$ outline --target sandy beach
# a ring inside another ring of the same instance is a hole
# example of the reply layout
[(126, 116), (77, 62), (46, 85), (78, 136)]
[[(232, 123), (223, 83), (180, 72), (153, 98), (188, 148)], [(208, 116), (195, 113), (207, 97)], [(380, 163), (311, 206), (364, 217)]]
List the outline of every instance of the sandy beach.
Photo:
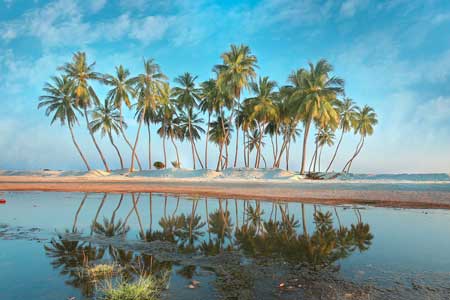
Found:
[(318, 181), (305, 179), (292, 172), (281, 170), (259, 170), (231, 169), (218, 172), (207, 170), (196, 170), (174, 169), (136, 172), (130, 175), (124, 170), (115, 171), (111, 173), (100, 171), (82, 172), (54, 171), (0, 171), (0, 191), (53, 191), (76, 192), (109, 192), (113, 193), (138, 192), (176, 193), (190, 195), (201, 195), (214, 197), (290, 201), (296, 201), (310, 203), (335, 204), (357, 204), (409, 208), (441, 208), (450, 209), (450, 193), (446, 190), (441, 190), (406, 188), (404, 184), (384, 182), (349, 181), (327, 180)]

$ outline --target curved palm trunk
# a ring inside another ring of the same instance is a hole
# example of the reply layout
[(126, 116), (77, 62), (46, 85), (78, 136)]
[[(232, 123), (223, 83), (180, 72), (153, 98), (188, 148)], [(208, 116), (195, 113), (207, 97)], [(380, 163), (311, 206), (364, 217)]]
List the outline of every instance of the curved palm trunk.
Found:
[(71, 122), (68, 122), (68, 126), (71, 134), (72, 140), (77, 150), (83, 161), (86, 166), (87, 170), (90, 171), (91, 169), (91, 168), (80, 148), (75, 138), (75, 137), (72, 126), (70, 123)]
[[(126, 135), (124, 130), (123, 127), (123, 119), (122, 108), (120, 105), (119, 109), (120, 117), (120, 128), (121, 134), (124, 139), (124, 140), (129, 147), (131, 151), (133, 151), (133, 147), (130, 142)], [(138, 156), (135, 152), (135, 155), (136, 161), (140, 170), (142, 170), (142, 167)]]
[(138, 221), (139, 227), (140, 227), (141, 235), (142, 236), (144, 237), (145, 236), (145, 232), (143, 227), (141, 219), (137, 206), (137, 201), (135, 197), (134, 193), (132, 193), (133, 205), (133, 207), (135, 211)]
[(89, 133), (96, 148), (101, 158), (107, 172), (110, 172), (110, 170), (105, 158), (99, 146), (98, 145), (92, 130), (89, 124), (89, 120), (88, 116), (87, 109), (88, 108), (84, 107), (84, 113), (87, 126)]
[(222, 156), (223, 150), (223, 143), (221, 143), (220, 146), (218, 161), (217, 163), (216, 170), (218, 172), (220, 167), (221, 167)]
[(362, 136), (358, 144), (357, 145), (355, 152), (349, 160), (345, 165), (342, 171), (342, 172), (346, 172), (346, 170), (353, 160), (357, 155), (359, 153), (360, 149), (360, 148), (362, 145), (364, 141), (364, 137)]
[(195, 141), (193, 142), (194, 148), (194, 150), (197, 158), (199, 162), (202, 169), (204, 168), (204, 166), (202, 162), (199, 154), (197, 149)]
[(328, 172), (332, 165), (335, 159), (341, 143), (343, 138), (344, 133), (344, 129), (342, 129), (340, 138), (335, 150), (334, 154), (325, 172), (328, 173)]
[(176, 152), (177, 162), (178, 166), (180, 166), (180, 162), (179, 157), (178, 149), (174, 140), (173, 135), (171, 135), (171, 140)]
[(112, 145), (115, 149), (119, 158), (121, 169), (125, 168), (124, 167), (123, 161), (122, 157), (118, 148), (114, 142), (111, 132), (108, 133), (108, 134), (110, 141)]
[(149, 168), (150, 169), (152, 168), (151, 149), (151, 131), (150, 124), (147, 124), (148, 134), (148, 149), (149, 153), (148, 151)]
[(322, 171), (321, 170), (321, 161), (322, 151), (324, 146), (321, 146), (320, 149), (318, 159), (318, 172)]
[(306, 122), (305, 127), (303, 143), (302, 154), (302, 161), (301, 165), (300, 174), (303, 175), (305, 174), (306, 153), (307, 144), (307, 140), (310, 128), (311, 122), (311, 121), (309, 118)]
[(209, 137), (210, 123), (211, 113), (208, 113), (208, 123), (206, 135), (205, 148), (205, 167), (207, 170), (208, 166), (208, 147)]
[(290, 150), (291, 142), (289, 141), (287, 146), (286, 153), (286, 169), (288, 172), (289, 168), (289, 164)]
[(244, 165), (247, 169), (248, 166), (247, 161), (246, 150), (247, 146), (246, 145), (246, 133), (243, 129), (243, 136), (242, 134), (243, 142), (243, 151)]
[(116, 214), (122, 203), (124, 198), (124, 194), (121, 194), (118, 205), (117, 205), (112, 214), (111, 221), (112, 225), (114, 222)]
[(73, 225), (72, 230), (72, 232), (75, 233), (76, 231), (76, 226), (79, 214), (89, 194), (90, 193), (85, 193), (85, 194), (76, 213), (75, 216)]
[(347, 164), (348, 164), (347, 171), (346, 169), (347, 174), (349, 172), (353, 161), (357, 156), (360, 152), (364, 144), (365, 139), (363, 135), (361, 141), (359, 148), (358, 147), (355, 153), (352, 158), (351, 158)]
[(131, 163), (130, 167), (129, 172), (133, 172), (134, 170), (134, 161), (136, 154), (136, 150), (139, 139), (140, 132), (142, 125), (144, 117), (144, 112), (143, 112), (140, 119), (137, 133), (135, 141), (133, 148), (132, 154)]
[(93, 232), (94, 224), (97, 223), (97, 220), (101, 210), (104, 205), (106, 199), (108, 195), (107, 193), (104, 193), (104, 195), (101, 201), (99, 208), (98, 208), (94, 219), (92, 223), (91, 229), (91, 233), (90, 233), (92, 236)]

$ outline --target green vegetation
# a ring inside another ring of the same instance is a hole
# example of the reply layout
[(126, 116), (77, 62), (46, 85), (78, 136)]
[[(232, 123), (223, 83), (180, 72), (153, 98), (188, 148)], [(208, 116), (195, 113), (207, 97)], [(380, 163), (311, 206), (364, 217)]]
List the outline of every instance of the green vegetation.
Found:
[(159, 299), (159, 296), (162, 290), (162, 282), (158, 280), (151, 276), (143, 276), (132, 282), (128, 282), (124, 280), (115, 285), (112, 280), (106, 281), (104, 285), (100, 290), (101, 295), (100, 299), (107, 300), (154, 300)]
[[(125, 167), (122, 153), (115, 143), (115, 136), (124, 140), (130, 151), (130, 172), (135, 171), (135, 162), (142, 171), (142, 165), (136, 150), (139, 142), (143, 124), (148, 128), (148, 160), (150, 169), (152, 165), (151, 141), (152, 137), (151, 123), (158, 125), (157, 133), (162, 140), (163, 164), (158, 166), (164, 168), (168, 167), (166, 141), (170, 142), (176, 152), (176, 161), (169, 160), (176, 167), (180, 167), (179, 142), (190, 144), (193, 168), (208, 168), (208, 143), (216, 144), (218, 152), (216, 170), (242, 165), (246, 167), (280, 168), (282, 160), (288, 170), (291, 146), (302, 135), (300, 174), (331, 170), (341, 146), (344, 134), (352, 131), (361, 137), (354, 152), (341, 171), (350, 173), (350, 168), (377, 124), (377, 116), (370, 106), (359, 107), (350, 99), (345, 96), (344, 80), (333, 74), (333, 66), (324, 58), (314, 64), (310, 62), (307, 68), (299, 68), (287, 76), (287, 85), (281, 85), (267, 77), (257, 77), (257, 58), (246, 45), (231, 45), (230, 49), (221, 55), (222, 63), (213, 67), (214, 77), (199, 83), (196, 76), (187, 72), (175, 78), (173, 87), (157, 63), (152, 59), (144, 60), (142, 73), (132, 77), (123, 65), (117, 65), (115, 75), (98, 73), (94, 69), (96, 63), (88, 63), (86, 53), (78, 52), (74, 54), (72, 61), (59, 68), (62, 74), (52, 78), (52, 82), (45, 85), (38, 108), (46, 107), (46, 115), (52, 115), (52, 123), (58, 120), (63, 125), (67, 124), (74, 144), (88, 171), (90, 166), (75, 138), (73, 128), (78, 122), (77, 115), (85, 117), (88, 131), (106, 170), (109, 171), (109, 166), (94, 134), (100, 130), (102, 136), (107, 136), (118, 157), (121, 168)], [(124, 108), (132, 110), (138, 123), (137, 133), (133, 142), (128, 139), (123, 114)], [(323, 147), (334, 147), (336, 135), (339, 139), (330, 161), (321, 165)], [(109, 88), (104, 101), (100, 100), (92, 86), (93, 82), (101, 83)], [(307, 157), (308, 139), (315, 135), (315, 148), (308, 167)], [(204, 156), (200, 155), (198, 144), (203, 136), (205, 141)], [(264, 151), (267, 145), (271, 146), (272, 157), (266, 157), (270, 151)], [(234, 150), (229, 148), (234, 134)]]

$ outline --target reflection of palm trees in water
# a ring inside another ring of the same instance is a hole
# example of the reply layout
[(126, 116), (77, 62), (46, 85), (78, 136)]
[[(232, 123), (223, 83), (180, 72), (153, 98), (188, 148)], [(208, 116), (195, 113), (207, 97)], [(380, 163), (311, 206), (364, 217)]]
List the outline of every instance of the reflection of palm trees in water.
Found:
[(66, 282), (67, 284), (81, 289), (82, 294), (86, 296), (91, 296), (94, 290), (95, 284), (88, 278), (82, 275), (82, 268), (87, 266), (90, 261), (102, 259), (104, 255), (104, 249), (98, 247), (94, 247), (89, 243), (64, 239), (62, 235), (58, 235), (57, 237), (52, 239), (48, 245), (44, 245), (46, 255), (52, 259), (51, 264), (55, 269), (60, 269), (60, 274), (70, 277)]

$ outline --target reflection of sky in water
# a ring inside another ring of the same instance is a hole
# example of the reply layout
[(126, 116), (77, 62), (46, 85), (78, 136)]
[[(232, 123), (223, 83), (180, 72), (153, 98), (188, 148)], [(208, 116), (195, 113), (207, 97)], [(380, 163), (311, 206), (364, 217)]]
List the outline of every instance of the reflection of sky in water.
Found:
[[(450, 212), (443, 210), (413, 210), (364, 207), (360, 209), (362, 221), (370, 225), (371, 232), (374, 236), (370, 249), (364, 253), (355, 252), (349, 257), (342, 261), (342, 272), (347, 276), (355, 278), (380, 274), (380, 270), (392, 272), (450, 272), (450, 259), (448, 255), (450, 248), (449, 230)], [(0, 206), (0, 223), (27, 228), (37, 227), (50, 233), (72, 228), (74, 218), (84, 194), (70, 193), (34, 193), (4, 193), (3, 197), (8, 200), (7, 204)], [(0, 241), (0, 290), (8, 288), (8, 281), (20, 279), (23, 283), (14, 283), (14, 289), (18, 291), (17, 299), (21, 299), (19, 290), (26, 287), (35, 289), (52, 290), (56, 296), (62, 287), (63, 279), (52, 268), (45, 254), (41, 243), (25, 241)], [(77, 227), (87, 234), (103, 198), (103, 194), (90, 194), (80, 211)], [(176, 208), (176, 215), (183, 213), (187, 215), (191, 213), (192, 202), (181, 197), (177, 207), (177, 197), (169, 196), (167, 200), (166, 214), (171, 215)], [(164, 215), (165, 198), (159, 194), (152, 195), (153, 229), (158, 229), (158, 222)], [(138, 203), (139, 213), (145, 229), (149, 229), (150, 215), (149, 194), (142, 194)], [(102, 222), (103, 216), (110, 218), (119, 201), (120, 195), (109, 194), (99, 214), (98, 221)], [(357, 223), (357, 214), (349, 206), (336, 208), (343, 226), (349, 226)], [(228, 200), (228, 206), (233, 224), (236, 224), (236, 204), (238, 213), (238, 222), (242, 226), (243, 214), (243, 201)], [(125, 218), (133, 207), (131, 195), (126, 195), (117, 213), (116, 220)], [(139, 227), (134, 211), (128, 222), (131, 229), (127, 237), (137, 239)], [(313, 229), (314, 205), (305, 205), (308, 231)], [(301, 203), (288, 203), (289, 212), (301, 221)], [(202, 221), (205, 221), (206, 210), (204, 198), (200, 198), (196, 213), (202, 216)], [(272, 207), (272, 202), (261, 202), (265, 220), (270, 217)], [(219, 207), (218, 199), (208, 198), (208, 208), (209, 214)], [(334, 226), (338, 226), (333, 206), (319, 206), (322, 211), (332, 211), (334, 219)], [(222, 200), (223, 209), (227, 203)], [(280, 219), (280, 210), (276, 211)], [(69, 291), (65, 288), (65, 295)], [(49, 295), (46, 299), (53, 298)]]

